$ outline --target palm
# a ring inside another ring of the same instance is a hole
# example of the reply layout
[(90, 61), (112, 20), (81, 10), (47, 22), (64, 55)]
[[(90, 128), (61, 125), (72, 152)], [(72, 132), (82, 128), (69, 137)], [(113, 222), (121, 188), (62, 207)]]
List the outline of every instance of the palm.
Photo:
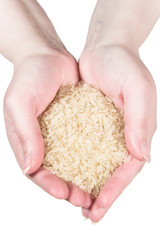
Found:
[[(46, 170), (41, 167), (44, 155), (44, 148), (42, 136), (41, 136), (37, 118), (46, 108), (53, 99), (60, 86), (64, 84), (75, 84), (78, 80), (77, 64), (73, 57), (68, 54), (64, 55), (55, 52), (53, 55), (46, 55), (34, 56), (27, 59), (15, 69), (13, 79), (7, 91), (4, 111), (5, 115), (7, 134), (10, 142), (20, 166), (22, 166), (24, 152), (21, 146), (23, 144), (29, 144), (32, 149), (32, 165), (28, 177), (50, 194), (57, 198), (64, 198), (77, 206), (81, 206), (85, 203), (85, 198), (89, 195), (84, 194), (79, 188), (70, 183), (66, 183)], [(26, 139), (26, 127), (30, 133), (30, 137)], [(21, 128), (20, 132), (17, 136), (17, 123)], [(14, 108), (18, 110), (15, 116)], [(26, 121), (26, 125), (22, 124)], [(16, 94), (14, 97), (12, 93)], [(16, 122), (18, 118), (19, 123)]]
[(81, 76), (85, 81), (98, 87), (107, 95), (117, 104), (123, 108), (123, 100), (122, 102), (124, 84), (126, 86), (134, 83), (135, 84), (138, 82), (140, 77), (143, 77), (143, 75), (149, 75), (148, 71), (140, 60), (138, 55), (135, 55), (127, 50), (119, 47), (102, 47), (100, 48), (93, 51), (95, 52), (89, 51), (84, 52), (80, 60), (80, 72)]
[(124, 48), (117, 46), (111, 46), (107, 47), (101, 47), (91, 50), (85, 50), (80, 59), (79, 63), (81, 79), (88, 83), (100, 88), (102, 92), (112, 99), (113, 101), (119, 108), (124, 110), (125, 130), (125, 135), (127, 147), (132, 155), (131, 161), (118, 168), (115, 172), (112, 177), (102, 190), (98, 198), (97, 198), (92, 206), (90, 206), (89, 212), (83, 211), (83, 215), (91, 218), (92, 221), (99, 221), (114, 201), (131, 181), (144, 165), (145, 161), (136, 160), (139, 159), (143, 160), (140, 147), (137, 143), (142, 131), (140, 130), (144, 128), (149, 129), (147, 136), (146, 136), (149, 143), (151, 142), (151, 139), (155, 130), (156, 108), (156, 96), (154, 83), (150, 74), (139, 58), (138, 54), (136, 55)]

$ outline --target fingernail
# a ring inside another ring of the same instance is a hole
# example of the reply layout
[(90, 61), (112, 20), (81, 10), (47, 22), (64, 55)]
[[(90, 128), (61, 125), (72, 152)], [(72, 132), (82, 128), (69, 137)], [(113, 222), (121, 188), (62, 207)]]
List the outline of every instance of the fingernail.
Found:
[(86, 212), (83, 213), (83, 217), (87, 219), (89, 218), (89, 210), (85, 209), (82, 210)]
[(25, 176), (26, 175), (31, 167), (31, 153), (28, 153), (24, 155), (24, 157), (22, 165), (22, 172)]
[(86, 205), (84, 204), (80, 206), (82, 208)]
[(105, 212), (109, 209), (105, 208), (107, 209), (103, 208), (98, 208), (102, 211), (106, 211)]
[(147, 163), (151, 162), (150, 150), (148, 145), (146, 141), (143, 141), (141, 144), (141, 150), (143, 158), (147, 161), (145, 162), (149, 162)]
[(91, 220), (92, 225), (95, 225), (97, 223), (92, 221)]
[(87, 209), (83, 208), (84, 211), (90, 211)]

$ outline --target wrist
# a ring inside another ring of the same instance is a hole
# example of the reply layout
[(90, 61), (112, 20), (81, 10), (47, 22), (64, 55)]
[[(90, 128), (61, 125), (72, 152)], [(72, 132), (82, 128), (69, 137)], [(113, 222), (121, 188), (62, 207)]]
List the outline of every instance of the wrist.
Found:
[(61, 42), (59, 42), (54, 38), (52, 38), (52, 41), (49, 41), (45, 39), (43, 39), (38, 36), (36, 37), (33, 38), (35, 39), (30, 39), (30, 41), (23, 41), (23, 42), (17, 50), (16, 51), (16, 46), (15, 49), (12, 53), (12, 55), (10, 59), (13, 64), (16, 65), (17, 65), (25, 60), (24, 59), (37, 55), (52, 55), (58, 52), (62, 53), (66, 53), (67, 51)]
[[(154, 0), (154, 4), (152, 0), (145, 0), (141, 2), (138, 0), (124, 0), (114, 1), (98, 0), (97, 4), (94, 11), (90, 24), (89, 31), (85, 48), (95, 47), (103, 45), (122, 45), (128, 48), (138, 50), (141, 45), (147, 37), (149, 33), (154, 25), (159, 15), (160, 9), (160, 4), (159, 0)], [(156, 14), (152, 14), (153, 11)]]
[[(12, 62), (14, 66), (14, 70), (21, 68), (21, 64), (22, 65), (26, 62), (30, 62), (30, 61), (34, 63), (35, 61), (35, 67), (36, 65), (36, 59), (57, 59), (56, 61), (62, 60), (60, 61), (65, 62), (75, 58), (64, 48), (56, 47), (41, 46), (37, 46), (37, 48), (36, 49), (32, 49), (34, 50), (26, 53), (28, 54), (21, 54), (17, 57), (14, 58)], [(33, 60), (34, 58), (34, 62)]]
[(99, 34), (96, 34), (96, 33), (88, 39), (87, 39), (85, 47), (85, 50), (94, 49), (101, 47), (108, 46), (121, 46), (130, 50), (138, 52), (139, 46), (134, 42), (132, 37), (124, 27), (120, 28), (120, 26), (117, 31), (114, 29), (113, 31), (109, 29), (104, 31), (99, 32)]
[(33, 55), (39, 54), (39, 52), (47, 52), (53, 49), (61, 50), (65, 48), (59, 38), (52, 24), (44, 11), (37, 2), (36, 0), (29, 1), (25, 0), (16, 0), (12, 1), (6, 0), (7, 1), (2, 1), (0, 9), (0, 22), (5, 24), (1, 24), (0, 33), (0, 52), (9, 60), (14, 63), (20, 61), (28, 56)]
[(135, 37), (133, 36), (132, 35), (130, 24), (131, 24), (131, 15), (130, 17), (130, 21), (127, 21), (128, 16), (127, 18), (128, 13), (126, 12), (120, 13), (119, 9), (115, 8), (115, 2), (113, 1), (110, 2), (105, 0), (99, 0), (95, 8), (90, 24), (89, 30), (85, 47), (85, 49), (91, 48), (95, 48), (100, 46), (109, 45), (120, 45), (128, 47), (126, 48), (131, 48), (138, 49), (138, 47), (135, 41)]

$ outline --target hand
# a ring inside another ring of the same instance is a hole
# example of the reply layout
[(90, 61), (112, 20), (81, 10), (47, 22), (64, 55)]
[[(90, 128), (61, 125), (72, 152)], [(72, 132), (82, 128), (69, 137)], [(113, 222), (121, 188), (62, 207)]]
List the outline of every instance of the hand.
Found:
[(66, 199), (76, 206), (82, 206), (86, 201), (89, 201), (89, 194), (84, 193), (76, 186), (70, 183), (66, 183), (56, 176), (53, 175), (48, 171), (41, 167), (44, 156), (44, 145), (37, 117), (42, 113), (53, 99), (61, 85), (69, 84), (70, 83), (75, 84), (79, 78), (77, 68), (77, 64), (74, 58), (66, 51), (61, 52), (56, 50), (50, 50), (45, 53), (41, 53), (31, 56), (29, 56), (15, 64), (15, 68), (13, 78), (6, 93), (4, 103), (4, 114), (8, 138), (19, 164), (25, 174), (34, 182), (47, 192), (53, 196), (60, 199)]
[(88, 206), (88, 208), (82, 209), (83, 215), (90, 218), (94, 223), (100, 220), (111, 206), (115, 200), (127, 186), (141, 169), (145, 163), (145, 160), (150, 161), (150, 149), (152, 137), (156, 128), (156, 90), (154, 82), (149, 72), (142, 62), (139, 57), (138, 52), (132, 52), (132, 50), (124, 46), (118, 45), (108, 45), (95, 48), (86, 49), (80, 58), (79, 63), (79, 67), (81, 79), (89, 84), (91, 84), (102, 90), (119, 108), (124, 110), (125, 132), (126, 145), (132, 157), (130, 162), (124, 164), (115, 171), (111, 178), (102, 189), (98, 198), (94, 201), (93, 205)]

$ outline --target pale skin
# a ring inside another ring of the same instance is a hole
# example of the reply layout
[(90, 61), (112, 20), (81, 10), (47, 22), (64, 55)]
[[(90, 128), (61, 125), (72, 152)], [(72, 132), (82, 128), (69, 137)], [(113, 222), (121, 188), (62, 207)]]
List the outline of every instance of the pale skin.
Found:
[[(150, 161), (150, 153), (151, 141), (156, 128), (156, 91), (154, 82), (151, 75), (140, 59), (138, 49), (145, 40), (156, 22), (160, 14), (160, 0), (145, 0), (141, 1), (137, 0), (99, 0), (94, 11), (91, 21), (85, 47), (78, 64), (72, 55), (68, 52), (59, 38), (52, 24), (43, 10), (35, 0), (0, 0), (0, 22), (3, 22), (0, 31), (0, 52), (14, 64), (14, 73), (13, 78), (6, 93), (4, 101), (4, 112), (6, 127), (8, 138), (17, 160), (24, 173), (34, 182), (54, 197), (67, 200), (76, 206), (81, 206), (83, 215), (94, 222), (98, 222), (105, 214), (115, 200), (143, 167), (146, 161)], [(38, 123), (37, 118), (45, 109), (54, 97), (60, 86), (68, 84), (76, 84), (79, 78), (88, 83), (94, 85), (102, 90), (105, 94), (111, 98), (118, 107), (124, 110), (125, 126), (125, 135), (127, 147), (132, 156), (131, 161), (118, 168), (108, 182), (101, 191), (99, 197), (93, 201), (88, 193), (84, 193), (76, 186), (70, 183), (66, 183), (46, 170), (41, 167), (44, 155), (44, 150), (43, 141)], [(9, 27), (12, 21), (12, 28)]]
[[(17, 160), (24, 173), (34, 182), (54, 197), (61, 199), (66, 199), (76, 206), (83, 206), (90, 197), (88, 193), (83, 193), (78, 187), (70, 183), (66, 183), (46, 170), (41, 167), (44, 155), (44, 148), (43, 141), (37, 118), (46, 108), (53, 99), (60, 86), (66, 84), (74, 84), (79, 80), (78, 71), (78, 66), (73, 56), (66, 50), (55, 31), (53, 26), (45, 13), (36, 1), (5, 0), (0, 2), (1, 22), (5, 23), (1, 29), (0, 34), (1, 43), (0, 44), (0, 50), (4, 56), (14, 63), (14, 73), (13, 78), (6, 93), (4, 101), (4, 114), (8, 138), (14, 152)], [(12, 28), (9, 27), (10, 23), (15, 21)], [(3, 36), (8, 36), (7, 39)]]

